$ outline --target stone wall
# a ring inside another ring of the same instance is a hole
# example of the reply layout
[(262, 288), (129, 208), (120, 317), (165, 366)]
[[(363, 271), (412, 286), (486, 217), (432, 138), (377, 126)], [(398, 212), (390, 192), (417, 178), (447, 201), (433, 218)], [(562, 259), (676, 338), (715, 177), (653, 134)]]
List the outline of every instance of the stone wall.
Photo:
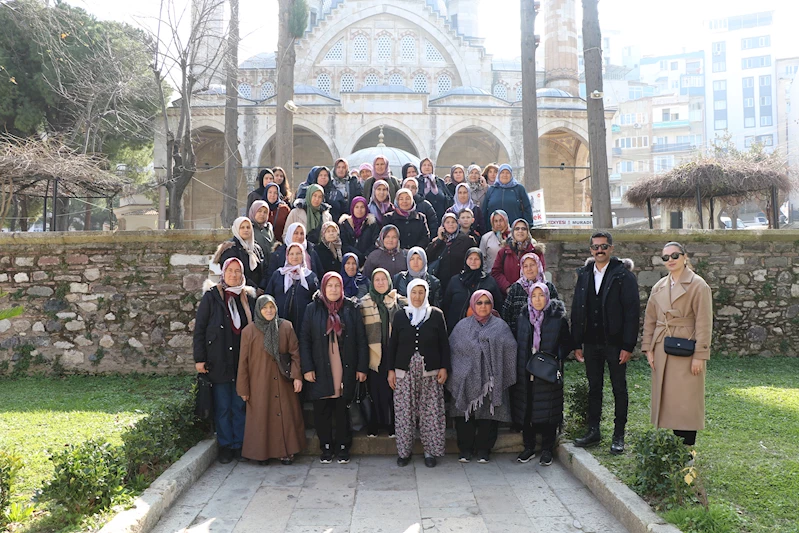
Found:
[[(96, 232), (0, 234), (0, 293), (0, 308), (24, 306), (22, 315), (0, 321), (0, 368), (13, 369), (20, 361), (31, 365), (29, 371), (45, 370), (56, 362), (68, 370), (92, 372), (190, 370), (193, 321), (210, 255), (229, 234), (221, 231), (122, 232), (115, 234)], [(614, 231), (616, 255), (635, 260), (643, 311), (650, 288), (665, 272), (659, 258), (664, 243), (675, 238), (686, 245), (696, 269), (714, 289), (715, 311), (714, 353), (795, 356), (799, 340), (799, 231), (778, 231), (692, 232)], [(536, 232), (536, 239), (547, 243), (546, 258), (553, 281), (570, 308), (576, 270), (588, 256), (588, 231), (553, 230)]]

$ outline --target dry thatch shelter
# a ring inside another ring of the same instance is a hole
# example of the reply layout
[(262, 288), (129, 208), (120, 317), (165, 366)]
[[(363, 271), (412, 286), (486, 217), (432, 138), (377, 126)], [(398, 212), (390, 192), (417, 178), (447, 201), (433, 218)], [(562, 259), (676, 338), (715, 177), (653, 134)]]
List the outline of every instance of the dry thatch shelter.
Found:
[(702, 211), (704, 202), (708, 201), (710, 210), (710, 228), (713, 228), (714, 198), (722, 198), (729, 204), (739, 203), (756, 195), (768, 195), (770, 203), (769, 217), (775, 229), (779, 225), (778, 202), (778, 194), (789, 194), (795, 185), (776, 157), (741, 154), (739, 157), (726, 157), (718, 158), (703, 156), (695, 160), (679, 166), (664, 174), (640, 180), (626, 192), (625, 198), (631, 204), (640, 208), (647, 207), (650, 227), (652, 229), (652, 200), (659, 200), (662, 205), (678, 208), (696, 207), (702, 227), (703, 223)]
[(58, 139), (51, 138), (46, 140), (22, 139), (3, 134), (0, 138), (0, 225), (10, 209), (13, 196), (36, 197), (45, 199), (45, 218), (48, 197), (59, 198), (104, 199), (108, 201), (121, 192), (124, 187), (130, 184), (129, 180), (109, 171), (107, 160), (97, 156), (81, 154), (69, 148)]

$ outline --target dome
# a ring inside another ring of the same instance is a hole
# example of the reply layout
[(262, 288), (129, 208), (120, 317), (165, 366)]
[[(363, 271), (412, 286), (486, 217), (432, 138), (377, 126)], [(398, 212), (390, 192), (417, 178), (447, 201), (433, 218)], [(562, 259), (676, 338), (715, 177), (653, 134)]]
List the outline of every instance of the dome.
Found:
[(537, 89), (536, 93), (537, 97), (544, 97), (567, 98), (573, 98), (574, 96), (565, 91), (561, 89), (553, 88), (540, 88), (542, 89)]
[(386, 94), (409, 93), (414, 93), (413, 89), (400, 85), (374, 85), (370, 86), (365, 86), (355, 92), (362, 93), (382, 93)]
[(294, 87), (294, 95), (316, 95), (323, 96), (327, 98), (336, 99), (329, 94), (324, 92), (316, 87), (310, 85), (302, 84), (296, 84)]
[(276, 69), (276, 54), (273, 52), (264, 52), (251, 57), (242, 62), (239, 67), (241, 69)]
[(490, 93), (481, 88), (472, 86), (460, 86), (452, 89), (438, 96), (437, 98), (442, 98), (447, 96), (460, 95), (492, 96)]
[(391, 171), (394, 176), (401, 179), (401, 170), (403, 165), (407, 163), (412, 163), (418, 168), (420, 158), (412, 154), (401, 149), (378, 145), (378, 146), (361, 149), (345, 157), (347, 160), (351, 169), (356, 168), (364, 163), (372, 164), (374, 160), (377, 156), (382, 155), (388, 159)]

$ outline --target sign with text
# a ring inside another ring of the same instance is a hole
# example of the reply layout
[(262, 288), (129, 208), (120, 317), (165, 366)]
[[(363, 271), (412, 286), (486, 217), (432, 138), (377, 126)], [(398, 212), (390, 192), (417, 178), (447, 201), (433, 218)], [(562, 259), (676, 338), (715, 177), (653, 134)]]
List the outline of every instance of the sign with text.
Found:
[(547, 217), (547, 226), (554, 228), (577, 228), (584, 229), (593, 227), (593, 218), (591, 213), (550, 213)]
[(547, 224), (547, 219), (545, 206), (544, 193), (543, 189), (538, 189), (528, 194), (532, 206), (533, 222), (534, 227), (542, 226)]

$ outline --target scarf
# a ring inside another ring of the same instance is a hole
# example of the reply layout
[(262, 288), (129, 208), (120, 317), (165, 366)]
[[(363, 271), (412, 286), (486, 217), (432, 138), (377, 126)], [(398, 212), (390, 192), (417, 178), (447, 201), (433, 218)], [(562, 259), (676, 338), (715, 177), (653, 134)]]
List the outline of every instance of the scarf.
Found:
[[(509, 189), (519, 185), (518, 181), (513, 177), (512, 168), (509, 164), (505, 164), (500, 165), (497, 173), (497, 177), (492, 186), (500, 188)], [(501, 170), (508, 170), (512, 175), (511, 181), (504, 185), (499, 178), (499, 174), (503, 171)]]
[(307, 217), (306, 226), (306, 232), (308, 233), (312, 232), (322, 224), (322, 204), (316, 208), (312, 207), (311, 200), (314, 193), (318, 191), (323, 194), (323, 203), (324, 201), (324, 189), (318, 184), (315, 183), (308, 186), (306, 193), (306, 213)]
[(419, 170), (418, 170), (417, 166), (412, 163), (408, 162), (403, 165), (401, 170), (401, 174), (403, 182), (407, 177), (407, 173), (409, 169), (410, 168), (414, 168), (416, 171), (417, 175), (419, 174)]
[[(432, 311), (432, 307), (429, 303), (428, 299), (429, 295), (429, 285), (424, 279), (414, 279), (408, 284), (407, 291), (409, 303), (405, 309), (406, 314), (410, 320), (411, 326), (418, 327), (430, 317)], [(423, 304), (418, 307), (414, 307), (411, 300), (411, 292), (413, 288), (420, 285), (423, 286), (425, 290), (425, 294)]]
[[(350, 213), (354, 231), (356, 238), (360, 238), (369, 213), (369, 210), (367, 202), (365, 198), (361, 196), (356, 196), (351, 202), (350, 209)], [(354, 215), (354, 208), (358, 203), (362, 203), (365, 208), (365, 213), (363, 217), (359, 218)]]
[(328, 315), (326, 326), (326, 336), (335, 331), (336, 336), (340, 336), (343, 330), (343, 326), (339, 314), (338, 314), (343, 305), (344, 301), (343, 295), (336, 301), (330, 301), (326, 295), (326, 288), (329, 282), (333, 279), (338, 279), (343, 289), (343, 281), (340, 275), (335, 272), (327, 272), (323, 277), (320, 284), (319, 297), (327, 309)]
[[(464, 261), (464, 267), (458, 276), (460, 280), (463, 284), (470, 292), (474, 290), (485, 275), (483, 271), (483, 255), (479, 248), (473, 247), (467, 250)], [(470, 269), (466, 261), (473, 254), (477, 254), (480, 258), (480, 266), (474, 270)]]
[(249, 222), (248, 217), (238, 217), (233, 221), (232, 230), (233, 234), (237, 241), (241, 244), (248, 256), (249, 270), (252, 271), (256, 269), (260, 260), (255, 247), (254, 230), (251, 233), (250, 237), (246, 241), (241, 238), (240, 233), (240, 226), (245, 221)]
[(383, 180), (376, 180), (373, 184), (369, 206), (369, 211), (377, 217), (378, 222), (383, 223), (383, 217), (388, 211), (392, 209), (392, 205), (389, 198), (384, 202), (377, 200), (376, 195), (377, 188), (381, 185), (385, 187), (389, 197), (390, 197), (390, 189), (387, 182)]
[[(240, 296), (242, 291), (246, 285), (246, 279), (244, 275), (244, 268), (241, 262), (238, 258), (230, 258), (224, 262), (222, 269), (222, 274), (220, 284), (224, 292), (224, 301), (228, 310), (228, 314), (234, 334), (240, 334), (242, 324), (236, 301)], [(225, 283), (224, 278), (224, 274), (229, 265), (234, 261), (238, 263), (242, 273), (242, 279), (240, 284), (236, 286), (230, 286)]]
[[(451, 212), (447, 212), (442, 216), (441, 223), (441, 227), (444, 228), (444, 236), (445, 244), (450, 245), (458, 235), (460, 231), (460, 228), (458, 224), (457, 216)], [(451, 218), (455, 220), (457, 228), (454, 233), (449, 233), (445, 228), (444, 223), (447, 218)]]
[[(341, 274), (343, 281), (344, 293), (345, 297), (357, 297), (359, 287), (364, 285), (365, 281), (365, 277), (357, 270), (360, 266), (357, 254), (351, 252), (344, 255), (342, 261)], [(347, 274), (345, 267), (350, 258), (354, 258), (356, 265), (356, 274), (352, 277)]]
[[(400, 253), (401, 250), (399, 244), (399, 231), (397, 227), (393, 225), (389, 224), (382, 228), (378, 239), (376, 243), (378, 248), (386, 253), (390, 256), (394, 256)], [(398, 243), (397, 247), (391, 250), (386, 249), (383, 241), (385, 236), (388, 232), (392, 230), (396, 232), (398, 239)]]
[[(468, 184), (462, 182), (456, 185), (455, 189), (454, 202), (452, 208), (454, 213), (458, 214), (464, 209), (470, 209), (473, 213), (475, 206), (475, 204), (471, 197), (471, 190)], [(468, 199), (467, 203), (460, 203), (458, 199), (458, 190), (461, 188), (465, 188), (468, 194)]]
[[(415, 279), (425, 279), (427, 274), (428, 262), (426, 251), (422, 248), (417, 246), (411, 248), (408, 252), (406, 263), (407, 269), (410, 276)], [(419, 256), (423, 262), (423, 267), (421, 271), (416, 271), (411, 268), (410, 263), (410, 259), (414, 254)]]
[[(342, 244), (339, 227), (335, 222), (329, 221), (322, 224), (320, 235), (320, 239), (323, 245), (330, 250), (338, 261), (342, 261)], [(328, 242), (325, 238), (325, 232), (328, 227), (333, 227), (337, 230), (336, 239), (332, 242)]]
[[(533, 338), (532, 347), (533, 353), (537, 353), (540, 347), (541, 333), (541, 328), (545, 312), (550, 303), (550, 296), (548, 286), (544, 283), (534, 283), (531, 288), (528, 299), (528, 309), (530, 322), (533, 328)], [(536, 310), (532, 305), (532, 291), (537, 288), (542, 290), (546, 299), (546, 306), (541, 310)]]
[[(488, 290), (481, 289), (474, 292), (470, 298), (470, 308), (474, 317), (481, 325), (485, 325), (492, 315), (498, 317), (500, 316), (496, 309), (494, 309), (494, 300), (493, 296)], [(476, 304), (480, 297), (487, 296), (491, 303), (491, 313), (484, 318), (478, 317), (477, 313)]]
[[(280, 188), (278, 184), (272, 182), (267, 185), (264, 190), (263, 198), (270, 210), (270, 214), (274, 212), (275, 214), (281, 202), (281, 197)], [(267, 197), (268, 190), (271, 186), (277, 188), (278, 192), (277, 200), (273, 203), (268, 201)]]
[(302, 251), (303, 247), (301, 243), (290, 242), (286, 248), (286, 260), (284, 266), (278, 269), (279, 273), (284, 276), (284, 293), (287, 293), (294, 283), (299, 281), (303, 288), (309, 290), (308, 282), (306, 278), (312, 272), (306, 267), (305, 252), (303, 251), (303, 261), (298, 265), (289, 265), (288, 260), (289, 252), (292, 247), (299, 247)]
[[(374, 158), (372, 166), (373, 174), (375, 181), (375, 185), (378, 180), (382, 180), (387, 181), (390, 175), (390, 168), (388, 159), (383, 155), (379, 155)], [(386, 167), (385, 171), (381, 174), (378, 174), (375, 169), (376, 168), (375, 163), (381, 159), (385, 161)]]
[[(349, 165), (346, 159), (340, 158), (334, 162), (331, 181), (335, 188), (342, 194), (345, 199), (348, 197), (348, 186), (350, 178)], [(339, 178), (337, 174), (337, 167), (340, 162), (345, 164), (345, 170), (344, 177)]]
[[(415, 200), (411, 191), (407, 188), (403, 188), (397, 191), (395, 196), (394, 207), (394, 211), (404, 218), (409, 218), (415, 212), (416, 208)], [(410, 197), (412, 205), (410, 210), (406, 211), (399, 207), (399, 198), (401, 194), (406, 194)]]
[[(513, 222), (509, 236), (507, 240), (507, 243), (511, 250), (518, 256), (522, 253), (528, 251), (528, 249), (532, 243), (532, 239), (529, 232), (529, 224), (525, 219), (519, 218)], [(527, 229), (527, 236), (524, 241), (516, 241), (513, 230), (519, 222), (523, 223)]]
[[(383, 342), (388, 342), (393, 314), (396, 310), (399, 298), (396, 290), (394, 290), (390, 274), (384, 269), (378, 268), (373, 271), (371, 278), (372, 282), (369, 289), (369, 297), (362, 300), (362, 311), (369, 350), (369, 368), (377, 372), (381, 363)], [(389, 286), (385, 293), (378, 293), (374, 287), (374, 278), (379, 273), (386, 277)]]
[(435, 174), (435, 167), (431, 159), (425, 158), (420, 161), (419, 168), (423, 166), (424, 161), (428, 161), (433, 168), (432, 172), (428, 174), (421, 174), (424, 184), (423, 194), (425, 197), (428, 193), (432, 193), (434, 195), (438, 195), (439, 191)]
[[(273, 296), (265, 294), (257, 298), (255, 306), (256, 310), (253, 319), (256, 328), (263, 333), (264, 337), (263, 347), (266, 352), (271, 355), (277, 363), (279, 359), (279, 327), (284, 320), (277, 315), (277, 304)], [(261, 311), (265, 306), (270, 304), (274, 306), (276, 311), (275, 317), (271, 320), (267, 321), (263, 316)]]
[[(546, 284), (543, 272), (544, 270), (540, 259), (537, 254), (531, 252), (523, 255), (520, 261), (520, 277), (517, 282), (524, 288), (525, 292), (529, 295), (532, 291), (532, 287), (536, 284)], [(527, 259), (532, 259), (536, 262), (538, 269), (538, 274), (535, 279), (531, 280), (527, 279), (524, 274), (524, 264)]]
[[(508, 237), (510, 233), (510, 224), (508, 215), (505, 211), (501, 209), (497, 209), (491, 214), (492, 232), (496, 235), (497, 239), (500, 243), (504, 242)], [(503, 231), (493, 231), (493, 220), (496, 215), (500, 216), (505, 219), (506, 225), (506, 229)]]

